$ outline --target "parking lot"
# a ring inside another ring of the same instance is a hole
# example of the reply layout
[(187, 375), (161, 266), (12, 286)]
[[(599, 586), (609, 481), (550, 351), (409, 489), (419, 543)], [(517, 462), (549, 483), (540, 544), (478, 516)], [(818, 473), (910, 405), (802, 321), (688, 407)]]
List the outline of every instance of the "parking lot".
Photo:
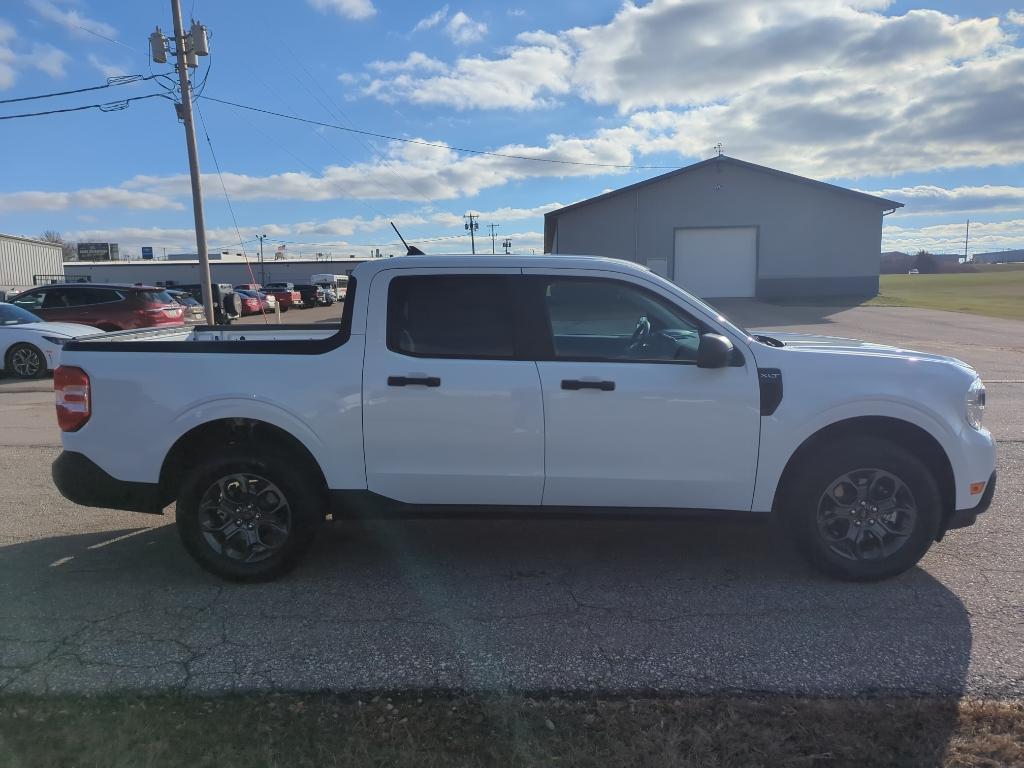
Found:
[[(445, 688), (595, 691), (734, 691), (839, 694), (895, 692), (972, 694), (1017, 697), (1024, 695), (1024, 536), (1018, 523), (1024, 498), (1024, 323), (910, 309), (781, 307), (746, 303), (722, 307), (744, 324), (892, 342), (964, 358), (989, 379), (988, 425), (1000, 441), (999, 487), (992, 509), (972, 528), (952, 532), (910, 573), (881, 584), (845, 584), (824, 580), (805, 567), (771, 526), (701, 522), (591, 521), (432, 521), (328, 527), (303, 566), (277, 584), (245, 586), (222, 583), (199, 569), (179, 546), (171, 518), (78, 508), (58, 496), (48, 472), (59, 445), (48, 384), (0, 382), (0, 577), (6, 591), (0, 610), (0, 689), (37, 692), (175, 688), (194, 691)], [(288, 322), (318, 322), (338, 315), (334, 308), (287, 313)]]

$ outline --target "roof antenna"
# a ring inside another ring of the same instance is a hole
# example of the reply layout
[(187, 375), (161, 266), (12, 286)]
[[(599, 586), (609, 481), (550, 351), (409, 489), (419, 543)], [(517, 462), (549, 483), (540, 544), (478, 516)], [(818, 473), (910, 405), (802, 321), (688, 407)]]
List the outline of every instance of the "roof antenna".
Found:
[(404, 239), (397, 228), (393, 222), (389, 222), (403, 244), (407, 250), (407, 255), (427, 255), (421, 250), (414, 246), (409, 246)]
[(717, 156), (721, 157), (724, 153), (724, 146), (720, 140), (714, 147), (717, 153)]

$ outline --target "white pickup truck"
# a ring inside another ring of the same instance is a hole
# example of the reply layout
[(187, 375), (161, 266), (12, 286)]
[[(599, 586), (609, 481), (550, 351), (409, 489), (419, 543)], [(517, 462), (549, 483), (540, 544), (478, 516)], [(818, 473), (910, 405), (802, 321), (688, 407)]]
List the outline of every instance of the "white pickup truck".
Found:
[(323, 520), (362, 515), (631, 516), (746, 513), (777, 518), (812, 565), (837, 578), (865, 580), (889, 577), (910, 568), (949, 529), (969, 525), (990, 505), (995, 485), (995, 445), (981, 423), (986, 391), (974, 370), (957, 359), (846, 339), (746, 332), (698, 299), (640, 266), (617, 260), (567, 256), (521, 257), (411, 256), (365, 263), (353, 271), (340, 325), (215, 327), (120, 332), (67, 343), (54, 383), (64, 450), (53, 466), (54, 483), (69, 500), (90, 506), (158, 513), (173, 502), (182, 543), (201, 565), (226, 579), (266, 581), (293, 568)]

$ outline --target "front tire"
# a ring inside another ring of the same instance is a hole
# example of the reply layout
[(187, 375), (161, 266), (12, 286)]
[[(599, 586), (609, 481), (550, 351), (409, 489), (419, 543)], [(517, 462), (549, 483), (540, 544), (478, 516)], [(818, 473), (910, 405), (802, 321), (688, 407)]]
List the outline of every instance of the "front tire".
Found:
[(942, 515), (942, 500), (935, 478), (925, 465), (909, 451), (889, 441), (865, 436), (818, 452), (814, 460), (793, 479), (781, 514), (801, 554), (810, 564), (831, 577), (852, 581), (874, 581), (893, 577), (913, 567), (926, 553), (940, 530)]
[(8, 351), (5, 362), (5, 370), (20, 379), (29, 380), (40, 378), (47, 372), (47, 367), (44, 354), (36, 347), (28, 343), (19, 343), (12, 346)]
[(224, 579), (243, 582), (261, 582), (276, 579), (294, 568), (308, 548), (324, 517), (324, 496), (322, 484), (311, 470), (283, 455), (256, 446), (237, 446), (209, 459), (190, 471), (184, 479), (177, 505), (176, 518), (179, 535), (186, 550), (203, 568)]

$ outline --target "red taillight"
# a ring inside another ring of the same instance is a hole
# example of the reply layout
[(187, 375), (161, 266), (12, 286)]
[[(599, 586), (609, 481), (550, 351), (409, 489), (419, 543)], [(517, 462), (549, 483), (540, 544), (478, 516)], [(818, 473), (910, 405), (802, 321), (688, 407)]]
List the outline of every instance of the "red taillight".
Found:
[(54, 373), (54, 387), (56, 398), (57, 421), (62, 432), (74, 432), (81, 428), (91, 417), (91, 397), (89, 376), (81, 369), (71, 366), (59, 366)]

